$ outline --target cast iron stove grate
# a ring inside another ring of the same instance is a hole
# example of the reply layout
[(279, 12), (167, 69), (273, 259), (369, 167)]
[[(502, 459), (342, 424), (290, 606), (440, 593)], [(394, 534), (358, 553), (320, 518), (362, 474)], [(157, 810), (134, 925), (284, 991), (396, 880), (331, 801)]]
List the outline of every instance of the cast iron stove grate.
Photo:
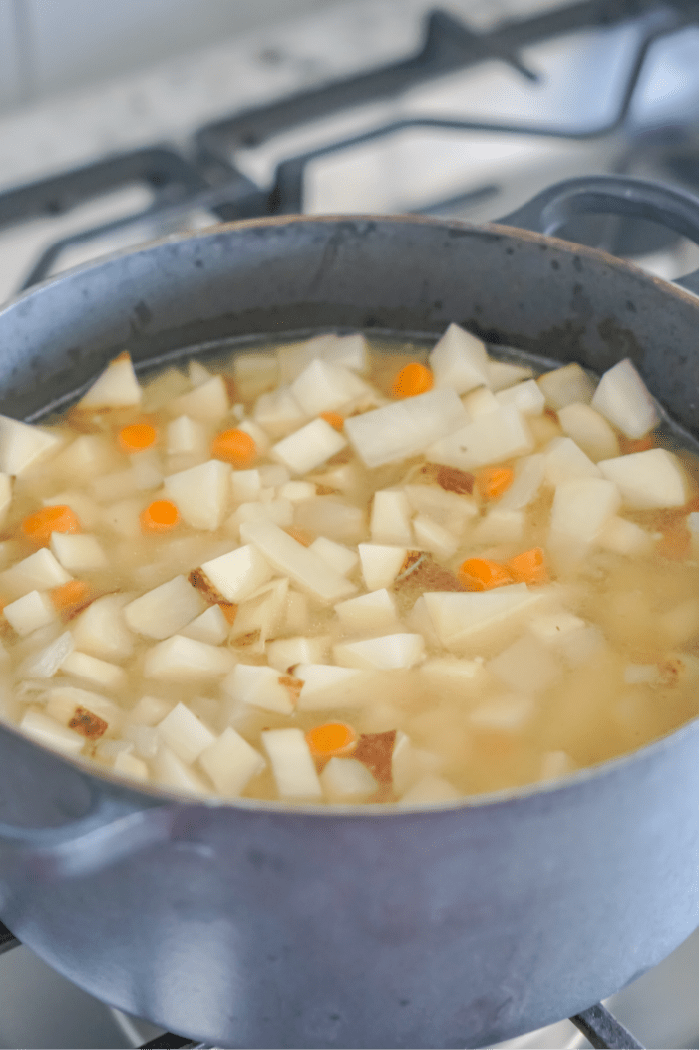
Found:
[[(592, 1047), (602, 1050), (645, 1050), (642, 1046), (613, 1016), (602, 1004), (597, 1004), (569, 1019), (588, 1040)], [(141, 1050), (207, 1050), (208, 1044), (198, 1042), (170, 1033), (165, 1033), (142, 1045)], [(20, 942), (4, 924), (0, 923), (0, 955), (18, 946)]]
[[(118, 232), (135, 231), (157, 220), (166, 228), (196, 211), (204, 211), (221, 221), (303, 212), (305, 175), (314, 160), (410, 129), (439, 129), (466, 133), (481, 132), (575, 141), (604, 139), (627, 123), (646, 57), (655, 41), (697, 22), (697, 5), (689, 0), (581, 0), (568, 6), (502, 23), (486, 33), (476, 32), (439, 8), (427, 16), (424, 41), (415, 55), (358, 75), (336, 80), (209, 123), (194, 133), (186, 156), (167, 144), (116, 155), (0, 194), (0, 229), (68, 213), (80, 203), (92, 201), (109, 191), (137, 183), (153, 193), (153, 201), (145, 208), (104, 224), (74, 232), (47, 245), (21, 284), (20, 291), (48, 277), (66, 249), (99, 240)], [(353, 136), (337, 138), (278, 162), (270, 185), (258, 185), (235, 166), (235, 150), (261, 145), (282, 133), (365, 104), (394, 99), (419, 84), (496, 59), (530, 82), (539, 78), (520, 57), (525, 47), (586, 29), (604, 29), (634, 23), (639, 29), (637, 45), (612, 118), (597, 126), (587, 128), (532, 122), (513, 123), (453, 117), (416, 116), (368, 126)], [(497, 182), (489, 181), (460, 195), (421, 206), (417, 212), (442, 215), (453, 206), (470, 207), (498, 193)], [(648, 142), (647, 149), (663, 148), (669, 153), (668, 166), (677, 181), (692, 155), (686, 144), (669, 142), (667, 132), (663, 147)], [(624, 227), (607, 222), (604, 241), (596, 244), (616, 254), (625, 254)], [(621, 157), (616, 172), (624, 175), (631, 157)], [(698, 179), (691, 171), (688, 185), (693, 188)]]

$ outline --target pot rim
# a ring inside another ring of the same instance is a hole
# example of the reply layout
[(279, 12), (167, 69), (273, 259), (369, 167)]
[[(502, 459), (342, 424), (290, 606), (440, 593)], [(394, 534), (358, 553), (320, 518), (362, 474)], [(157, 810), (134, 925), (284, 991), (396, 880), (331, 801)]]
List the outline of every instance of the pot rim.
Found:
[[(530, 798), (572, 788), (590, 780), (613, 775), (631, 764), (654, 756), (658, 752), (681, 743), (698, 731), (698, 716), (638, 749), (546, 781), (540, 781), (448, 801), (401, 806), (382, 803), (343, 804), (289, 803), (274, 800), (188, 795), (155, 785), (143, 785), (84, 759), (63, 754), (34, 740), (9, 723), (0, 722), (0, 734), (6, 733), (58, 759), (79, 772), (96, 785), (108, 784), (129, 793), (135, 801), (154, 805), (162, 801), (211, 809), (241, 809), (251, 812), (319, 817), (329, 819), (363, 817), (386, 818), (424, 816), (430, 813), (480, 809), (489, 806), (523, 803)], [(1, 314), (47, 287), (89, 270), (95, 270), (123, 257), (148, 253), (161, 246), (206, 240), (251, 229), (307, 225), (352, 225), (357, 223), (420, 226), (462, 230), (475, 236), (496, 233), (521, 241), (555, 247), (570, 254), (584, 255), (592, 260), (626, 272), (645, 284), (650, 283), (688, 305), (698, 305), (698, 297), (686, 289), (647, 272), (634, 264), (600, 249), (498, 223), (475, 224), (455, 219), (442, 219), (431, 216), (399, 214), (353, 214), (341, 214), (268, 216), (215, 224), (200, 230), (174, 234), (115, 251), (62, 271), (23, 291), (0, 306)]]

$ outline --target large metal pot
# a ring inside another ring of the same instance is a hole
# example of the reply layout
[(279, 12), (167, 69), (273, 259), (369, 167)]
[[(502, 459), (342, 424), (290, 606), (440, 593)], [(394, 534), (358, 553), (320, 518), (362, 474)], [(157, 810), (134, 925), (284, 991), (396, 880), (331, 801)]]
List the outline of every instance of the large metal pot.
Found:
[[(625, 985), (667, 955), (696, 926), (697, 729), (694, 723), (635, 753), (549, 785), (509, 791), (416, 813), (337, 807), (325, 810), (252, 802), (194, 802), (159, 790), (143, 791), (57, 756), (4, 727), (0, 732), (0, 915), (17, 936), (63, 974), (102, 999), (174, 1030), (230, 1047), (456, 1047), (485, 1045), (573, 1014)], [(27, 418), (66, 398), (126, 345), (138, 363), (222, 338), (334, 326), (437, 334), (455, 320), (489, 340), (602, 370), (629, 355), (674, 417), (691, 431), (697, 425), (697, 303), (692, 295), (599, 252), (515, 229), (401, 218), (260, 219), (165, 241), (73, 271), (22, 296), (0, 313), (0, 385), (3, 412)], [(628, 202), (643, 191), (619, 184), (615, 193)]]

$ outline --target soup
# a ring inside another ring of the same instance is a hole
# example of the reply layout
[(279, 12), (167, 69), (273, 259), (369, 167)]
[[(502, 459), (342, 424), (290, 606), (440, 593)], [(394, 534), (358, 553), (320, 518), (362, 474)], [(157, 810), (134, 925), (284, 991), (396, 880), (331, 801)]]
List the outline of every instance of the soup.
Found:
[(128, 354), (118, 356), (66, 416), (39, 428), (3, 418), (0, 429), (2, 716), (41, 743), (127, 777), (186, 793), (309, 802), (434, 803), (557, 777), (637, 748), (694, 717), (697, 686), (696, 627), (697, 493), (695, 457), (679, 446), (631, 362), (623, 361), (597, 380), (575, 363), (537, 374), (531, 361), (498, 358), (471, 334), (453, 324), (433, 348), (331, 334), (242, 354), (206, 367), (197, 359), (139, 382)]

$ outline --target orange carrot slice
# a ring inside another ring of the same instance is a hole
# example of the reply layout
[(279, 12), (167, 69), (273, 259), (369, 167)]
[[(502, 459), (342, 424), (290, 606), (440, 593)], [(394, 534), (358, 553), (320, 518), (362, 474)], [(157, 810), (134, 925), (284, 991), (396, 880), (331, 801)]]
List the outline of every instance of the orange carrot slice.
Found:
[(510, 571), (515, 581), (530, 584), (548, 583), (549, 577), (544, 560), (544, 552), (539, 546), (525, 551), (506, 562), (506, 566)]
[(353, 750), (357, 742), (357, 734), (352, 727), (344, 723), (335, 722), (320, 725), (313, 728), (306, 733), (306, 740), (313, 756), (325, 758), (346, 754)]
[(427, 392), (433, 388), (434, 382), (433, 374), (429, 368), (417, 362), (412, 362), (400, 370), (395, 377), (391, 389), (392, 395), (397, 398), (403, 398), (412, 397)]
[(128, 454), (132, 454), (146, 449), (152, 446), (157, 441), (158, 435), (157, 429), (152, 425), (148, 423), (136, 423), (123, 427), (118, 434), (118, 439), (121, 446), (122, 450)]
[(498, 500), (512, 484), (514, 477), (514, 471), (508, 467), (489, 467), (478, 472), (476, 478), (476, 486), (483, 500), (488, 501)]
[(257, 455), (257, 450), (254, 442), (250, 435), (244, 431), (232, 429), (217, 435), (213, 440), (211, 447), (211, 453), (212, 457), (231, 463), (239, 467), (247, 466), (253, 462)]
[(70, 507), (66, 505), (52, 505), (43, 508), (27, 517), (22, 524), (22, 530), (26, 536), (41, 545), (49, 544), (52, 532), (77, 533), (81, 532), (81, 526), (79, 520)]
[(77, 579), (73, 579), (51, 591), (51, 599), (55, 608), (60, 611), (67, 610), (74, 606), (78, 605), (85, 601), (90, 591), (89, 585), (84, 581)]
[(320, 412), (319, 417), (325, 421), (337, 431), (342, 432), (344, 425), (344, 417), (338, 413), (330, 411)]
[(459, 579), (469, 591), (485, 591), (501, 586), (513, 583), (514, 579), (508, 568), (498, 562), (481, 558), (472, 558), (464, 561), (458, 571)]
[(180, 520), (179, 510), (175, 504), (168, 500), (157, 500), (148, 505), (140, 514), (141, 529), (145, 533), (160, 533), (168, 531), (176, 526)]

